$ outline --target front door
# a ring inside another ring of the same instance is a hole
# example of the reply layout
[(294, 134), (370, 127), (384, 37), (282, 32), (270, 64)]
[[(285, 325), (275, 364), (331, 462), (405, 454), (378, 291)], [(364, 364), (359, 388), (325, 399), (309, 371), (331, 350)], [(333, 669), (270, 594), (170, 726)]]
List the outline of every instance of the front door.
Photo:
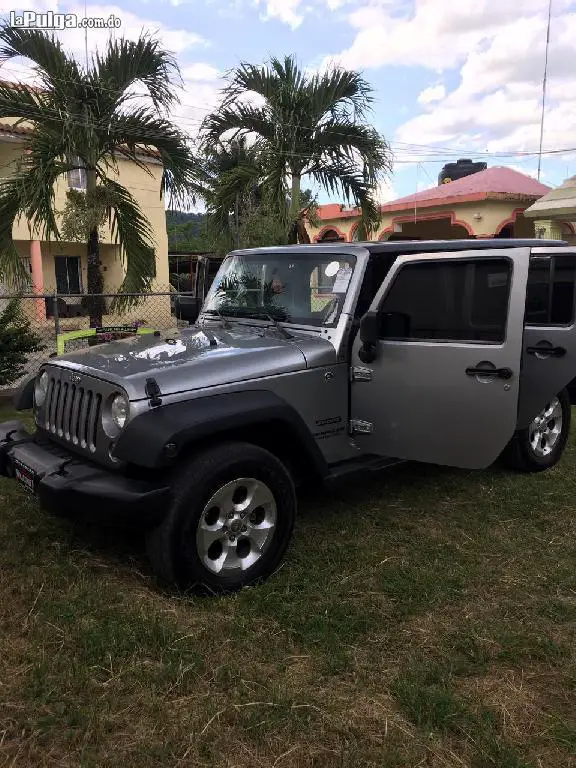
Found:
[(81, 271), (80, 258), (75, 256), (54, 256), (56, 287), (57, 293), (64, 295), (77, 295), (81, 293)]
[(523, 363), (521, 381), (518, 425), (521, 429), (527, 427), (555, 396), (576, 377), (576, 334), (574, 328), (576, 265), (576, 248), (537, 248), (532, 251), (529, 270), (526, 303)]
[(373, 302), (372, 309), (378, 312), (379, 336), (376, 359), (367, 366), (359, 358), (361, 343), (359, 336), (355, 339), (352, 365), (371, 369), (371, 380), (355, 381), (352, 388), (351, 418), (360, 422), (368, 433), (355, 435), (355, 440), (362, 451), (382, 456), (470, 468), (483, 468), (496, 460), (516, 429), (526, 285), (530, 251), (526, 248), (402, 256), (395, 262)]

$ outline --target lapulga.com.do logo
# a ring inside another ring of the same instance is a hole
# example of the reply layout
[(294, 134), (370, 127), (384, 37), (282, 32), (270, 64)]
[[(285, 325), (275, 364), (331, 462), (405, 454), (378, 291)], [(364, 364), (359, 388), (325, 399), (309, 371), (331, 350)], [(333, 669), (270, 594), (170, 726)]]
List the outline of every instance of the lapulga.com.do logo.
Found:
[(122, 23), (120, 18), (113, 13), (108, 18), (101, 17), (82, 17), (72, 13), (55, 13), (51, 11), (42, 12), (28, 11), (19, 12), (11, 11), (9, 21), (10, 27), (23, 28), (28, 28), (44, 30), (59, 30), (83, 28), (94, 29), (118, 29)]

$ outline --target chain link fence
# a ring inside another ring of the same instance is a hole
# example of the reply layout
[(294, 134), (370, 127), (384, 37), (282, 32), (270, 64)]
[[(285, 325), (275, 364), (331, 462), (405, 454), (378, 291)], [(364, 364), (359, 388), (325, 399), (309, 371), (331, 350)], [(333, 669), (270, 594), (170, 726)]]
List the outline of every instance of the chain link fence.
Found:
[(41, 364), (51, 357), (88, 348), (97, 340), (103, 342), (138, 334), (138, 335), (188, 326), (190, 305), (197, 305), (194, 294), (187, 292), (176, 292), (171, 285), (165, 289), (143, 294), (129, 294), (130, 306), (124, 309), (115, 308), (114, 301), (118, 295), (113, 293), (99, 295), (104, 302), (104, 310), (101, 327), (90, 329), (90, 294), (62, 294), (58, 293), (36, 294), (0, 294), (0, 312), (4, 310), (11, 299), (17, 299), (34, 332), (40, 339), (42, 350), (31, 354), (26, 361), (24, 374), (19, 380), (11, 384), (9, 388), (15, 388), (28, 375), (35, 372)]

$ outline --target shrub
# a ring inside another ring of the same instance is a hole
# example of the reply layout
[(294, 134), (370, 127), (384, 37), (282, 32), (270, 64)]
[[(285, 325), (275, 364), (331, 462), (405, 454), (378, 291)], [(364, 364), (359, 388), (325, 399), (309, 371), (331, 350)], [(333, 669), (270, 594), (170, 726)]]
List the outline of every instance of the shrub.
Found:
[(10, 385), (25, 373), (24, 365), (29, 354), (40, 351), (44, 348), (39, 337), (32, 329), (28, 320), (23, 314), (19, 300), (11, 299), (4, 310), (0, 312), (0, 386)]

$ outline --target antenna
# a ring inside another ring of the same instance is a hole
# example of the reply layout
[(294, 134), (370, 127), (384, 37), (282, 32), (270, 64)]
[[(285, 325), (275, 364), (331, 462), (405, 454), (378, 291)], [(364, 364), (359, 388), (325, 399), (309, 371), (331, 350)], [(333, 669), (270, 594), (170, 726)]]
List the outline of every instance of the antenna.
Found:
[(548, 11), (547, 30), (545, 52), (545, 60), (542, 87), (542, 104), (541, 113), (540, 134), (537, 178), (540, 181), (543, 142), (546, 96), (548, 58), (550, 35), (551, 16), (552, 0), (549, 0)]
[[(88, 45), (88, 26), (85, 26), (85, 51), (86, 71), (88, 71), (89, 62)], [(84, 14), (85, 20), (87, 19), (87, 0), (84, 0)], [(87, 22), (85, 21), (85, 25)]]

